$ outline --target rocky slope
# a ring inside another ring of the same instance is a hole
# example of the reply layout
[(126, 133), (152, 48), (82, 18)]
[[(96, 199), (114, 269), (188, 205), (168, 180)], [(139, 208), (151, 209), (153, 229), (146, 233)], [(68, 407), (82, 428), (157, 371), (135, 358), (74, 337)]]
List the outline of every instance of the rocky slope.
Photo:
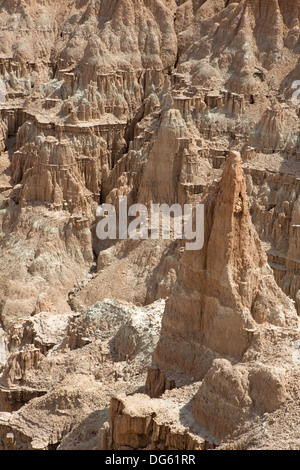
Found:
[[(298, 316), (300, 309), (300, 220), (299, 93), (300, 0), (74, 0), (58, 2), (1, 0), (0, 5), (0, 269), (0, 449), (99, 448), (203, 449), (208, 448), (294, 448), (299, 446), (294, 430), (285, 428), (288, 415), (296, 430), (298, 393)], [(163, 240), (98, 240), (96, 207), (103, 202), (115, 203), (122, 194), (130, 203), (205, 203), (205, 244), (198, 252), (185, 251), (184, 242)]]

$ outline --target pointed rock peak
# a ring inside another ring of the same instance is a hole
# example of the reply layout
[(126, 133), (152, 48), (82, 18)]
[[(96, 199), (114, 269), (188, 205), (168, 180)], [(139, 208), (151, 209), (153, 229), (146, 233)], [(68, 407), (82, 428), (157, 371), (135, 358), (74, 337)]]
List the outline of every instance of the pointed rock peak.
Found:
[[(275, 326), (298, 328), (298, 320), (295, 308), (278, 286), (268, 264), (265, 252), (251, 219), (246, 192), (246, 187), (241, 158), (239, 152), (230, 152), (218, 185), (211, 185), (205, 204), (205, 243), (202, 251), (197, 254), (185, 251), (182, 257), (176, 285), (166, 304), (163, 318), (161, 337), (153, 356), (155, 364), (159, 371), (149, 372), (147, 390), (153, 397), (165, 389), (169, 379), (178, 371), (187, 376), (202, 380), (215, 357), (229, 357), (240, 360), (250, 348), (263, 348), (260, 343), (269, 322)], [(269, 340), (262, 340), (269, 345)]]
[[(246, 183), (243, 174), (241, 154), (231, 151), (227, 157), (222, 177), (219, 184), (219, 189), (214, 210), (212, 230), (209, 238), (207, 258), (208, 268), (215, 278), (220, 280), (224, 279), (224, 270), (227, 274), (227, 283), (233, 281), (234, 285), (239, 279), (243, 281), (247, 273), (246, 271), (253, 268), (261, 268), (267, 264), (267, 260), (266, 255), (251, 220), (246, 193)], [(216, 262), (216, 247), (221, 254), (219, 262)], [(228, 281), (228, 273), (231, 273), (230, 278)]]
[(226, 160), (222, 177), (220, 181), (220, 190), (218, 196), (218, 201), (220, 205), (229, 207), (226, 213), (233, 215), (240, 214), (248, 214), (248, 207), (246, 197), (246, 183), (243, 174), (241, 153), (235, 151), (231, 151)]
[(268, 264), (267, 255), (252, 222), (247, 199), (245, 179), (243, 175), (242, 161), (240, 153), (231, 151), (228, 156), (220, 182), (213, 213), (213, 221), (207, 249), (207, 267), (211, 275), (228, 294), (228, 299), (232, 300), (224, 304), (224, 298), (218, 300), (225, 306), (230, 307), (237, 311), (248, 311), (253, 319), (258, 323), (268, 322), (279, 325), (283, 325), (287, 319), (291, 307), (289, 299), (285, 296), (276, 283), (271, 269)]
[(222, 177), (222, 181), (227, 180), (228, 176), (232, 178), (233, 179), (241, 181), (243, 179), (242, 164), (242, 159), (240, 153), (236, 151), (230, 151), (226, 160)]

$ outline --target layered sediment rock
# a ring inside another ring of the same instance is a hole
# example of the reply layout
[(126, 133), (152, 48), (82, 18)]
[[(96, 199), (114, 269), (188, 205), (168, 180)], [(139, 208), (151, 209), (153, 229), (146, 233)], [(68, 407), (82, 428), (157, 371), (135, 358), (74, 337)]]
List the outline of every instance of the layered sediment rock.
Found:
[(251, 211), (252, 219), (255, 224), (258, 233), (264, 244), (268, 257), (269, 263), (273, 270), (276, 281), (286, 294), (295, 300), (297, 309), (299, 314), (299, 304), (297, 298), (297, 294), (299, 287), (299, 253), (297, 239), (299, 230), (298, 225), (294, 223), (297, 212), (297, 205), (299, 186), (299, 176), (293, 172), (293, 168), (284, 174), (285, 165), (282, 161), (282, 171), (280, 175), (272, 169), (265, 171), (254, 168), (251, 161), (245, 168), (247, 176), (247, 192), (251, 201)]
[[(130, 0), (112, 1), (12, 2), (4, 0), (1, 7), (0, 58), (0, 321), (0, 368), (3, 380), (0, 392), (1, 421), (0, 440), (2, 448), (85, 448), (80, 435), (85, 436), (86, 446), (111, 448), (204, 449), (238, 429), (241, 423), (259, 422), (263, 412), (273, 415), (286, 407), (290, 414), (289, 401), (297, 403), (296, 372), (299, 363), (298, 326), (293, 305), (283, 292), (293, 299), (300, 313), (299, 177), (299, 2), (288, 0), (220, 1)], [(205, 244), (200, 253), (185, 252), (183, 242), (147, 240), (100, 241), (96, 234), (96, 206), (103, 202), (117, 203), (119, 195), (128, 196), (128, 203), (205, 203)], [(144, 375), (152, 350), (158, 340), (163, 300), (167, 299), (162, 331), (147, 382), (147, 393), (157, 396), (164, 392), (161, 402), (146, 397), (120, 398), (119, 392), (132, 393), (144, 386)], [(106, 408), (113, 393), (110, 429)], [(116, 299), (129, 303), (116, 307)], [(168, 415), (170, 407), (175, 409), (173, 417)]]
[(103, 427), (100, 432), (100, 449), (128, 450), (133, 449), (148, 450), (205, 450), (214, 448), (214, 444), (192, 432), (187, 429), (187, 423), (182, 424), (180, 417), (180, 407), (176, 401), (171, 398), (162, 400), (152, 400), (146, 395), (138, 395), (131, 397), (120, 396), (112, 399), (110, 407), (110, 421), (111, 429), (107, 426)]
[[(81, 314), (61, 315), (54, 312), (41, 312), (15, 326), (14, 334), (8, 349), (8, 359), (1, 374), (0, 397), (0, 449), (48, 449), (55, 448), (60, 444), (62, 448), (67, 448), (72, 435), (65, 442), (61, 442), (73, 430), (75, 435), (73, 446), (82, 445), (86, 448), (91, 445), (98, 449), (101, 420), (107, 421), (108, 417), (106, 410), (112, 395), (119, 392), (130, 393), (144, 385), (147, 369), (150, 364), (153, 351), (159, 338), (161, 319), (165, 303), (162, 299), (146, 307), (137, 307), (132, 304), (107, 299), (92, 306)], [(75, 438), (77, 427), (79, 433), (84, 432), (92, 415), (98, 413), (101, 409), (100, 420), (93, 422), (94, 444), (82, 443), (80, 437)]]

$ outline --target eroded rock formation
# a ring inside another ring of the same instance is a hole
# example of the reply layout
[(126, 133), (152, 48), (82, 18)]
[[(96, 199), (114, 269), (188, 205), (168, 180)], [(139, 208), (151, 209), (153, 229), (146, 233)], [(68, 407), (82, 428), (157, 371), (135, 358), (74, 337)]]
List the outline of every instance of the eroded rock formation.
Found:
[[(300, 311), (299, 168), (299, 1), (281, 0), (179, 0), (95, 0), (50, 2), (4, 0), (0, 7), (0, 321), (0, 448), (120, 448), (179, 449), (275, 447), (278, 434), (282, 446), (297, 446), (292, 430), (283, 440), (283, 409), (297, 427), (292, 408), (299, 400), (296, 383), (299, 360), (298, 317)], [(184, 250), (184, 242), (164, 240), (98, 240), (96, 208), (102, 202), (117, 204), (119, 196), (127, 196), (129, 203), (205, 204), (205, 244), (197, 254)], [(153, 365), (145, 378), (154, 348)], [(262, 413), (270, 419), (262, 425)], [(109, 417), (107, 409), (114, 394)], [(138, 391), (144, 394), (126, 397)], [(270, 440), (263, 433), (268, 428)]]
[[(164, 408), (168, 395), (167, 389), (171, 389), (178, 401), (182, 423), (189, 407), (195, 420), (202, 428), (212, 436), (209, 441), (211, 445), (227, 438), (237, 429), (245, 429), (250, 422), (267, 413), (276, 412), (290, 397), (289, 384), (295, 373), (295, 353), (291, 343), (296, 345), (299, 337), (299, 320), (293, 303), (285, 296), (276, 283), (261, 242), (251, 222), (240, 155), (236, 152), (230, 152), (220, 182), (208, 188), (205, 200), (206, 206), (206, 248), (196, 257), (187, 251), (182, 254), (181, 267), (176, 286), (166, 303), (160, 339), (153, 355), (154, 362), (148, 373), (146, 390), (150, 396), (158, 397), (162, 395), (160, 400), (154, 399), (147, 402), (143, 396), (137, 395), (124, 402), (120, 399), (111, 403), (111, 429), (106, 440), (112, 448), (157, 448), (157, 440), (166, 449), (170, 448), (168, 432), (161, 438), (150, 412), (143, 407)], [(198, 391), (187, 400), (185, 391), (198, 381)], [(164, 422), (163, 411), (153, 411)], [(221, 254), (216, 261), (215, 254), (219, 249)], [(185, 444), (181, 442), (177, 448), (185, 449)], [(140, 441), (133, 441), (138, 436), (143, 436)], [(278, 346), (282, 353), (277, 357)], [(198, 444), (190, 443), (191, 448)]]

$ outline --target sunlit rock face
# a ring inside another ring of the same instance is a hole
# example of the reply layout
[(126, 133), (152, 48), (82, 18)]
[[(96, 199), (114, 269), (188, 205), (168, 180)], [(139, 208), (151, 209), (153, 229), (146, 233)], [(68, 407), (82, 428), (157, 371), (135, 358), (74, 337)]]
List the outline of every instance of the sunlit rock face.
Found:
[[(299, 0), (121, 0), (19, 1), (3, 0), (0, 9), (0, 447), (7, 449), (162, 449), (201, 450), (209, 448), (299, 448), (297, 437), (299, 355), (298, 316), (300, 309), (300, 165), (299, 114), (300, 97), (299, 24)], [(149, 209), (151, 204), (204, 204), (204, 244), (201, 250), (187, 251), (186, 240), (141, 239), (103, 240), (97, 236), (97, 206), (106, 202), (118, 207), (119, 196), (126, 196), (129, 206), (138, 202)]]

